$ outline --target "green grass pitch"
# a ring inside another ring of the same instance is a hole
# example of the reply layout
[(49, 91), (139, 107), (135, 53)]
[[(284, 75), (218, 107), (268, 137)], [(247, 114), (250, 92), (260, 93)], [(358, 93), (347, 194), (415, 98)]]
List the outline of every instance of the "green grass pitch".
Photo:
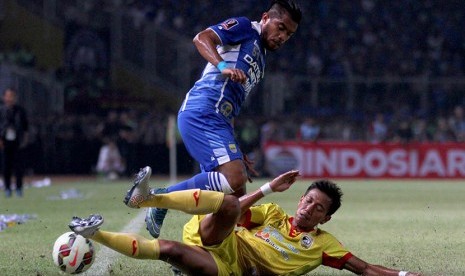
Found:
[[(420, 271), (425, 275), (465, 275), (465, 183), (461, 181), (433, 180), (420, 181), (402, 180), (377, 181), (373, 180), (336, 180), (340, 185), (344, 193), (343, 203), (341, 208), (327, 224), (320, 227), (331, 232), (357, 256), (369, 262), (404, 270)], [(117, 231), (122, 229), (143, 210), (128, 209), (121, 201), (131, 184), (131, 179), (114, 182), (107, 182), (96, 179), (66, 180), (53, 179), (51, 186), (40, 188), (26, 188), (23, 198), (6, 198), (0, 194), (0, 214), (35, 214), (38, 218), (5, 229), (0, 232), (0, 275), (63, 275), (53, 263), (51, 255), (53, 243), (58, 236), (69, 230), (67, 225), (73, 215), (86, 216), (92, 213), (101, 213), (105, 219), (104, 230)], [(170, 275), (169, 266), (160, 261), (137, 260), (115, 254), (103, 275)], [(292, 215), (301, 194), (311, 181), (301, 179), (287, 192), (273, 194), (259, 202), (277, 202)], [(184, 223), (188, 220), (189, 216), (177, 211), (170, 211), (165, 222), (161, 238), (180, 240)], [(320, 267), (308, 275), (353, 275), (346, 271), (339, 271), (324, 267)], [(84, 197), (64, 200), (52, 199), (68, 189), (77, 189)], [(249, 190), (255, 189), (268, 179), (258, 179), (248, 186)], [(162, 179), (152, 178), (152, 184), (163, 186), (168, 182)], [(94, 266), (98, 263), (103, 248), (95, 243), (97, 257)], [(143, 226), (139, 233), (147, 237), (150, 237)], [(96, 275), (92, 267), (85, 275)]]

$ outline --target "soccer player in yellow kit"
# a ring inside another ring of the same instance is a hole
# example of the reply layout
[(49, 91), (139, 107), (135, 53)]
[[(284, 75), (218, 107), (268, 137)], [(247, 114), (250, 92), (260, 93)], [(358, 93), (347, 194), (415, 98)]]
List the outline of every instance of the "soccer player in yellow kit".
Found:
[[(220, 268), (223, 272), (218, 275), (302, 275), (314, 269), (323, 264), (338, 269), (342, 269), (344, 264), (353, 255), (345, 248), (330, 234), (325, 231), (318, 229), (308, 232), (300, 232), (293, 224), (294, 218), (289, 216), (276, 204), (264, 204), (250, 208), (246, 219), (247, 227), (239, 230), (230, 236), (230, 240), (220, 246), (206, 247), (209, 251), (213, 253)], [(184, 236), (184, 243), (202, 246), (198, 232), (198, 220), (195, 216), (185, 227)], [(237, 263), (223, 260), (223, 256), (237, 256)]]
[(298, 171), (290, 171), (279, 176), (255, 191), (247, 194), (239, 199), (231, 195), (213, 191), (203, 191), (199, 189), (152, 195), (148, 183), (150, 173), (138, 176), (133, 187), (129, 190), (125, 202), (131, 208), (148, 207), (156, 207), (179, 210), (195, 215), (184, 227), (184, 243), (160, 239), (149, 240), (137, 234), (108, 232), (98, 229), (103, 223), (103, 218), (99, 215), (93, 215), (85, 219), (74, 217), (69, 226), (74, 232), (133, 258), (162, 260), (175, 266), (190, 275), (301, 275), (309, 272), (320, 265), (324, 265), (339, 269), (346, 269), (356, 274), (392, 276), (417, 276), (421, 274), (405, 271), (401, 271), (367, 263), (351, 253), (332, 235), (316, 226), (330, 220), (333, 213), (340, 207), (342, 192), (335, 183), (325, 180), (315, 181), (300, 199), (295, 216), (289, 216), (277, 204), (265, 204), (254, 206), (257, 201), (272, 192), (283, 192), (291, 186), (299, 175)]

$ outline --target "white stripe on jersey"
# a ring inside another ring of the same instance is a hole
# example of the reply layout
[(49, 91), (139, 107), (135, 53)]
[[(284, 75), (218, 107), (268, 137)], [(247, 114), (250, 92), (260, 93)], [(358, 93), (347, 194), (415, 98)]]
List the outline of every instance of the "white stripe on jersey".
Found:
[(256, 21), (252, 21), (251, 24), (253, 29), (255, 29), (261, 36), (262, 31), (260, 23)]
[[(216, 49), (224, 61), (226, 61), (229, 65), (233, 64), (235, 69), (237, 61), (240, 52), (241, 44), (237, 45), (228, 45), (220, 46)], [(229, 78), (227, 78), (224, 83), (221, 89), (221, 94), (218, 100), (215, 105), (216, 111), (218, 114), (219, 110), (219, 105), (224, 96), (224, 91)]]
[(219, 108), (218, 108), (221, 101), (224, 96), (224, 91), (226, 86), (229, 79), (228, 77), (224, 82), (222, 87), (221, 90), (221, 94), (218, 100), (215, 105), (216, 113), (219, 113)]
[[(240, 51), (241, 44), (237, 44), (239, 45), (222, 45), (217, 48), (218, 53), (220, 54), (222, 58), (226, 61), (235, 62), (233, 63), (237, 62), (238, 55)], [(226, 54), (227, 55), (230, 53), (235, 53), (235, 55), (230, 58), (225, 58), (229, 56), (227, 56), (223, 55)]]
[(181, 111), (184, 111), (189, 97), (189, 93), (190, 92), (186, 93), (186, 96), (181, 108)]

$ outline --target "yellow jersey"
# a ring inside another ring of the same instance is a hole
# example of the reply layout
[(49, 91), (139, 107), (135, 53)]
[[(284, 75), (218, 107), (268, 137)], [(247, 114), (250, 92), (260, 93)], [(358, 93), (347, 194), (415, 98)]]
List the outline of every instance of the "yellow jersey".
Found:
[(208, 250), (216, 262), (220, 276), (241, 275), (301, 275), (307, 273), (321, 265), (342, 269), (346, 261), (353, 256), (336, 238), (327, 232), (319, 229), (309, 232), (298, 232), (292, 225), (293, 217), (286, 214), (282, 208), (275, 204), (270, 203), (251, 207), (246, 214), (246, 221), (234, 231), (220, 244), (212, 246), (203, 245), (199, 234), (200, 224), (205, 215), (195, 215), (184, 227), (183, 240), (186, 244), (200, 246)]
[(275, 204), (271, 203), (251, 207), (246, 214), (246, 221), (236, 233), (237, 238), (238, 258), (242, 269), (245, 275), (301, 275), (307, 273), (321, 265), (325, 265), (342, 270), (344, 264), (352, 255), (334, 236), (327, 232), (319, 229), (309, 232), (300, 232), (294, 229), (292, 225), (293, 217), (286, 214), (282, 208)]

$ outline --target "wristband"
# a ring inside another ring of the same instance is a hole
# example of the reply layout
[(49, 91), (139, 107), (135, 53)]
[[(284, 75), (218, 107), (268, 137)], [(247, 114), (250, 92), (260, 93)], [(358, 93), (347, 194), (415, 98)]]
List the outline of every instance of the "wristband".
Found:
[(268, 195), (269, 194), (273, 193), (273, 190), (272, 190), (269, 182), (266, 183), (260, 187), (260, 189), (264, 196)]
[(216, 67), (217, 67), (217, 69), (221, 72), (225, 69), (227, 68), (227, 64), (226, 61), (222, 61), (218, 63)]
[(399, 271), (398, 276), (408, 276), (406, 275), (410, 272), (406, 271)]

